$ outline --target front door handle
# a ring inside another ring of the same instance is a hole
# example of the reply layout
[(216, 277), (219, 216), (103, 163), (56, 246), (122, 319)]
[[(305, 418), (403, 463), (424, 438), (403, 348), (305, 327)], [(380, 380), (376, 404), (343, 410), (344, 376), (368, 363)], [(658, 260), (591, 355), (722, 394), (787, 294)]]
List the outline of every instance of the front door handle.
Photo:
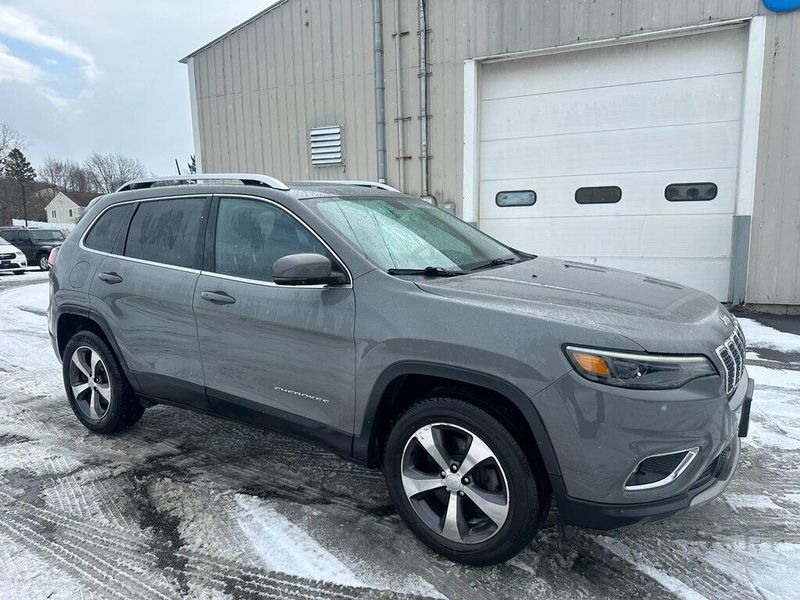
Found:
[(217, 304), (232, 304), (236, 302), (236, 299), (224, 292), (206, 291), (202, 291), (200, 295), (202, 299)]
[(122, 282), (123, 278), (115, 272), (101, 272), (98, 276), (99, 279), (109, 284), (114, 284)]

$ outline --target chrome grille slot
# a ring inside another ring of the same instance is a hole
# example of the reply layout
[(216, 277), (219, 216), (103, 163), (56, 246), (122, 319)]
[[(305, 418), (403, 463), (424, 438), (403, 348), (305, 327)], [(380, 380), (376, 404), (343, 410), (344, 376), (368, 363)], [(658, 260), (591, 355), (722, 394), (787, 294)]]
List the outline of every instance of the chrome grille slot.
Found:
[(746, 349), (746, 345), (744, 335), (738, 323), (736, 323), (734, 331), (716, 350), (716, 352), (723, 364), (725, 372), (726, 393), (730, 396), (736, 388), (743, 375), (745, 367)]

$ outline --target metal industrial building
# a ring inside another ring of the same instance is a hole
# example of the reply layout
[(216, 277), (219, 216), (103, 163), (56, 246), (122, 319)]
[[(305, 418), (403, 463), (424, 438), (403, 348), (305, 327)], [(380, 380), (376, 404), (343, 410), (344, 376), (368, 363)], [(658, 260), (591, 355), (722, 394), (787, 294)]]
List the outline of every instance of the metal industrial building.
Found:
[(797, 311), (800, 292), (800, 11), (775, 13), (758, 0), (282, 0), (182, 59), (188, 66), (197, 164), (202, 171), (261, 171), (285, 179), (380, 179), (410, 194), (428, 196), (494, 236), (523, 250), (634, 270), (704, 289), (723, 301), (761, 305), (765, 309)]

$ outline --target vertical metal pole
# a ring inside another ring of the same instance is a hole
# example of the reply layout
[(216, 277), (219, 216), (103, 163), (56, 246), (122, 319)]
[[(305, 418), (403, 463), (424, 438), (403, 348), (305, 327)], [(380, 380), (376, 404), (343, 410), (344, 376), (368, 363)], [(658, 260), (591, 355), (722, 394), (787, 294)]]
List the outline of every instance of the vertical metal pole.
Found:
[(427, 45), (427, 31), (426, 0), (418, 0), (419, 71), (420, 118), (420, 137), (421, 141), (420, 160), (421, 198), (430, 200), (429, 186), (428, 159), (428, 99), (427, 80), (428, 76)]
[(395, 0), (394, 5), (394, 20), (395, 30), (394, 39), (395, 53), (396, 116), (397, 132), (397, 137), (398, 183), (397, 187), (401, 192), (405, 191), (405, 172), (404, 127), (403, 122), (404, 118), (402, 81), (401, 64), (401, 48), (400, 40), (401, 36), (400, 15), (400, 4), (401, 0)]
[(23, 211), (24, 215), (25, 225), (26, 229), (28, 226), (28, 218), (27, 203), (25, 189), (25, 185), (24, 181), (20, 181), (20, 183), (22, 194)]
[(383, 28), (382, 13), (382, 0), (373, 0), (373, 32), (375, 87), (376, 133), (377, 167), (377, 175), (379, 183), (386, 183), (386, 149), (385, 126), (385, 90)]

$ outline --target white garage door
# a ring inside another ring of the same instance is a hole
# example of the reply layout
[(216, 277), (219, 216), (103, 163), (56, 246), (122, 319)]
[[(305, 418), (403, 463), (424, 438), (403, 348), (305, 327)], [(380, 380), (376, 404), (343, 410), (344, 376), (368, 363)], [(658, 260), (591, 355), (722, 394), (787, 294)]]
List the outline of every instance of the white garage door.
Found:
[[(480, 228), (518, 249), (638, 271), (702, 289), (722, 300), (728, 299), (732, 228), (739, 153), (740, 119), (746, 37), (743, 28), (718, 32), (488, 64), (481, 71), (480, 122)], [(524, 202), (529, 205), (499, 206)]]

